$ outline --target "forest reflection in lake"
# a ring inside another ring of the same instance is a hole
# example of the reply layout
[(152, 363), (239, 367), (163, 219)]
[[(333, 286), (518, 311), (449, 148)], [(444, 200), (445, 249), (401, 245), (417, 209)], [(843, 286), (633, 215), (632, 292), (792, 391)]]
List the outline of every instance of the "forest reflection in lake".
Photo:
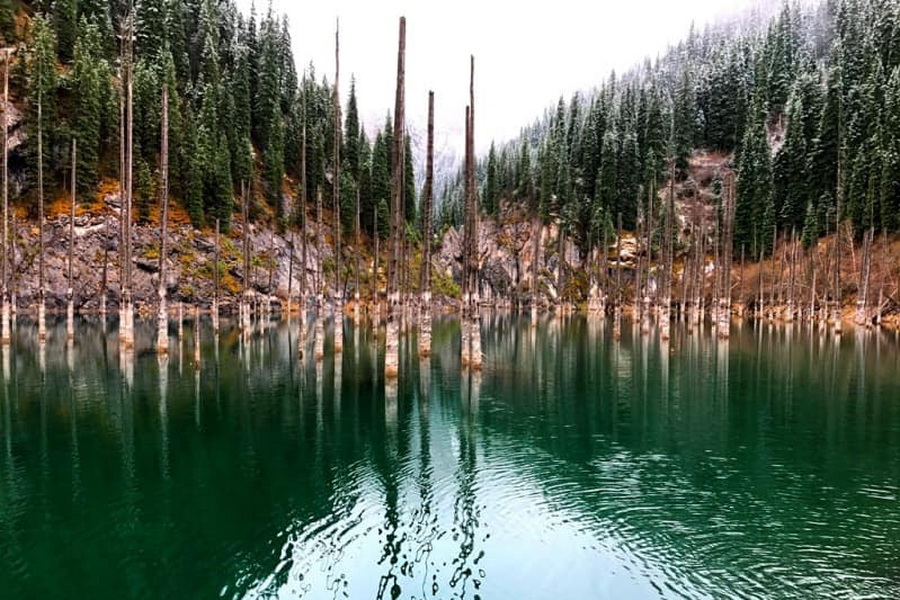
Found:
[(900, 355), (894, 334), (860, 330), (837, 339), (811, 330), (746, 323), (734, 329), (730, 342), (676, 328), (669, 343), (625, 325), (621, 341), (612, 340), (610, 324), (581, 317), (542, 321), (536, 329), (515, 317), (491, 313), (483, 318), (485, 369), (481, 374), (463, 375), (459, 363), (459, 325), (452, 318), (435, 321), (433, 357), (419, 360), (414, 332), (402, 340), (401, 380), (387, 390), (382, 377), (384, 335), (346, 322), (344, 354), (298, 360), (296, 320), (262, 324), (248, 341), (231, 328), (215, 338), (208, 323), (201, 322), (201, 362), (194, 362), (192, 322), (163, 361), (152, 352), (154, 323), (139, 323), (135, 353), (120, 353), (115, 332), (89, 320), (79, 323), (75, 344), (66, 344), (63, 322), (53, 327), (42, 351), (32, 325), (20, 320), (11, 347), (0, 354), (0, 561), (0, 596), (13, 598), (380, 597), (820, 598), (900, 597)]

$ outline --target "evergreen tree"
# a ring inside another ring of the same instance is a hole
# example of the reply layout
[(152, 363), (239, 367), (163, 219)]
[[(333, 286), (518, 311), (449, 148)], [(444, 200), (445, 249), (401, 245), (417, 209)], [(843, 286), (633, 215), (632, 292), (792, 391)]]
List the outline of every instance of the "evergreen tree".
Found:
[(15, 37), (15, 9), (14, 0), (0, 0), (0, 34), (5, 42), (10, 43), (14, 41)]
[(752, 117), (746, 127), (738, 164), (737, 196), (735, 208), (734, 247), (738, 249), (744, 246), (755, 256), (761, 251), (767, 251), (770, 247), (772, 235), (775, 227), (775, 217), (771, 157), (764, 124), (766, 117), (762, 106), (757, 106), (751, 113)]
[(57, 51), (60, 61), (70, 64), (73, 58), (78, 26), (78, 0), (54, 0), (53, 4), (54, 26), (57, 42)]
[(486, 181), (482, 199), (483, 201), (483, 208), (488, 214), (495, 215), (498, 213), (500, 198), (500, 186), (496, 150), (492, 142), (488, 157)]
[(98, 171), (102, 140), (101, 135), (103, 116), (104, 86), (109, 84), (110, 69), (103, 55), (103, 45), (98, 26), (83, 17), (79, 23), (79, 34), (75, 45), (73, 66), (71, 76), (71, 85), (74, 99), (73, 134), (78, 141), (78, 154), (77, 186), (80, 193), (89, 193), (98, 182)]
[(56, 97), (58, 82), (56, 67), (56, 38), (51, 24), (47, 18), (39, 13), (32, 22), (33, 40), (26, 57), (28, 112), (27, 126), (28, 132), (26, 153), (29, 159), (29, 182), (35, 186), (37, 178), (38, 101), (42, 105), (40, 125), (43, 137), (43, 152), (44, 180), (49, 183), (54, 178), (49, 176), (57, 170), (59, 163), (56, 151), (60, 131), (57, 116), (57, 106)]
[(268, 129), (270, 133), (269, 140), (264, 156), (265, 184), (265, 197), (279, 218), (283, 217), (282, 185), (284, 174), (284, 128), (279, 108), (274, 106), (272, 120)]
[(349, 171), (353, 178), (358, 181), (361, 175), (362, 165), (360, 154), (361, 134), (355, 86), (355, 79), (351, 79), (350, 93), (346, 113), (344, 127), (342, 155), (344, 163), (344, 168)]

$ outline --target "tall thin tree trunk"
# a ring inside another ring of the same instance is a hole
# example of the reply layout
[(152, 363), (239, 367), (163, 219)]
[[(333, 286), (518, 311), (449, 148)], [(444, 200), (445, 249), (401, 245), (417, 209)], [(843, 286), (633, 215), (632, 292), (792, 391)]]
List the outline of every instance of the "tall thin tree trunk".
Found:
[(474, 56), (470, 56), (470, 100), (468, 114), (468, 131), (467, 154), (468, 171), (467, 175), (468, 223), (470, 231), (468, 253), (468, 297), (469, 307), (468, 311), (469, 329), (469, 366), (474, 370), (481, 370), (483, 363), (481, 344), (478, 279), (479, 239), (479, 205), (475, 180), (475, 171), (476, 165), (474, 135), (475, 112), (474, 93)]
[(220, 276), (220, 221), (217, 217), (215, 224), (214, 266), (214, 286), (213, 301), (211, 311), (212, 324), (214, 334), (219, 334), (220, 326), (219, 320)]
[(355, 251), (354, 296), (354, 324), (359, 326), (360, 310), (360, 272), (362, 268), (361, 258), (362, 254), (361, 243), (361, 212), (360, 191), (358, 183), (356, 187), (355, 210)]
[(373, 228), (374, 250), (373, 262), (372, 281), (372, 307), (377, 315), (379, 308), (378, 286), (379, 254), (379, 247), (380, 237), (378, 229), (378, 209), (376, 205), (373, 217)]
[(251, 289), (251, 263), (249, 207), (249, 196), (247, 182), (242, 182), (241, 195), (242, 212), (243, 260), (242, 297), (239, 311), (240, 315), (240, 327), (244, 336), (249, 336), (250, 330), (250, 311), (252, 290)]
[(74, 244), (75, 240), (74, 231), (76, 196), (77, 174), (77, 139), (73, 138), (72, 145), (71, 199), (69, 230), (68, 259), (67, 296), (67, 340), (74, 340), (74, 271), (73, 267), (74, 259)]
[(622, 270), (621, 251), (622, 229), (622, 222), (621, 213), (617, 213), (616, 259), (616, 297), (614, 306), (613, 325), (613, 339), (618, 341), (621, 337), (621, 330), (622, 292)]
[[(158, 295), (159, 299), (158, 316), (157, 349), (159, 354), (167, 354), (169, 345), (168, 334), (167, 279), (166, 263), (167, 259), (167, 232), (169, 189), (169, 166), (168, 129), (169, 125), (168, 116), (168, 86), (163, 84), (162, 95), (161, 154), (161, 194), (160, 245)], [(214, 273), (217, 278), (218, 266), (217, 257), (214, 266)], [(216, 244), (216, 255), (218, 251), (218, 234)], [(215, 296), (213, 303), (215, 308)]]
[(324, 245), (322, 241), (322, 191), (321, 186), (317, 186), (316, 193), (316, 211), (315, 238), (317, 260), (316, 279), (316, 318), (319, 318), (319, 312), (323, 305), (323, 297), (325, 293), (324, 286), (324, 270), (323, 249)]
[(421, 295), (420, 316), (419, 353), (422, 358), (430, 355), (431, 351), (432, 308), (431, 303), (431, 261), (432, 223), (433, 171), (434, 135), (434, 92), (429, 90), (428, 101), (428, 113), (425, 179), (422, 200), (423, 236), (421, 277), (420, 286)]
[[(41, 343), (46, 339), (45, 300), (45, 282), (44, 271), (45, 267), (44, 254), (44, 216), (43, 163), (43, 131), (42, 108), (42, 82), (38, 86), (38, 214), (39, 260), (38, 321), (38, 338)], [(40, 77), (43, 79), (43, 72)]]
[(304, 71), (303, 83), (302, 123), (301, 144), (301, 190), (299, 196), (299, 208), (301, 212), (302, 248), (302, 265), (300, 283), (301, 329), (305, 320), (308, 303), (307, 271), (308, 267), (308, 238), (307, 205), (308, 194), (307, 183), (307, 144), (306, 75)]
[(405, 149), (405, 64), (406, 22), (405, 17), (400, 17), (396, 87), (392, 158), (391, 197), (391, 248), (388, 278), (388, 315), (385, 364), (385, 375), (387, 379), (396, 379), (399, 375), (399, 335), (400, 305), (399, 291), (401, 253), (402, 217), (403, 160)]
[(292, 314), (293, 286), (294, 270), (294, 233), (293, 228), (291, 225), (290, 236), (288, 241), (289, 247), (288, 276), (288, 284), (286, 308), (287, 316), (290, 321)]
[(537, 323), (539, 283), (539, 264), (540, 244), (542, 229), (539, 218), (539, 209), (538, 202), (535, 198), (533, 201), (534, 205), (532, 212), (532, 254), (531, 297), (530, 301), (531, 307), (531, 326), (536, 327)]
[(342, 236), (341, 205), (340, 195), (341, 163), (341, 110), (339, 92), (339, 26), (336, 22), (335, 39), (335, 79), (333, 91), (334, 111), (334, 162), (333, 185), (334, 218), (335, 260), (335, 286), (333, 298), (334, 328), (334, 350), (336, 354), (342, 353), (343, 347), (343, 297), (342, 274), (343, 260), (341, 244)]
[(133, 193), (133, 44), (134, 28), (133, 15), (129, 13), (126, 23), (126, 33), (124, 42), (126, 94), (125, 103), (126, 124), (125, 135), (125, 187), (124, 222), (125, 236), (124, 253), (125, 257), (124, 266), (123, 318), (124, 326), (120, 326), (120, 342), (127, 350), (134, 347), (134, 323), (132, 279), (132, 215)]
[(10, 247), (8, 197), (8, 160), (9, 156), (8, 147), (9, 107), (9, 63), (11, 59), (11, 50), (7, 49), (5, 54), (4, 71), (4, 98), (2, 143), (4, 148), (2, 181), (3, 221), (2, 262), (0, 269), (0, 302), (0, 344), (7, 345), (11, 342), (10, 323), (9, 271)]

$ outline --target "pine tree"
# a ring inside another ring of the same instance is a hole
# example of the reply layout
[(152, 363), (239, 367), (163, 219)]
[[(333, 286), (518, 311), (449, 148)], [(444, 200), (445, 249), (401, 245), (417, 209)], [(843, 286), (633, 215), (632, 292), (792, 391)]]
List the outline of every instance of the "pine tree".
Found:
[(766, 117), (763, 107), (758, 105), (751, 113), (752, 117), (746, 128), (738, 164), (737, 196), (735, 210), (734, 248), (738, 249), (745, 246), (754, 256), (769, 249), (775, 225), (771, 156), (764, 125)]
[(405, 142), (403, 177), (403, 190), (404, 212), (406, 223), (410, 224), (414, 224), (418, 222), (417, 209), (417, 194), (415, 182), (415, 174), (412, 157), (412, 148), (410, 136), (406, 133)]
[(158, 61), (163, 51), (168, 45), (168, 34), (167, 30), (168, 18), (166, 13), (167, 3), (161, 0), (138, 0), (135, 4), (136, 24), (135, 31), (137, 38), (135, 46), (136, 52), (140, 55), (154, 61)]
[(78, 0), (55, 0), (53, 4), (54, 26), (57, 39), (57, 53), (60, 60), (65, 63), (71, 63), (73, 58), (78, 26)]
[(14, 41), (15, 35), (15, 8), (13, 0), (0, 0), (0, 34), (5, 42), (10, 43)]
[(73, 118), (73, 135), (78, 141), (77, 168), (77, 184), (79, 193), (86, 193), (93, 189), (98, 180), (98, 165), (101, 149), (101, 132), (103, 116), (103, 102), (104, 86), (109, 81), (110, 69), (103, 55), (103, 46), (98, 26), (83, 17), (79, 23), (79, 34), (75, 45), (73, 66), (71, 76), (71, 84), (75, 103)]
[(284, 128), (279, 107), (273, 107), (273, 114), (271, 123), (268, 128), (269, 134), (269, 139), (264, 156), (265, 184), (265, 193), (266, 199), (279, 218), (283, 218), (282, 184), (284, 175)]
[(342, 154), (345, 168), (349, 171), (354, 180), (358, 181), (361, 175), (362, 165), (360, 155), (361, 134), (357, 102), (355, 79), (351, 79), (350, 93), (348, 101), (344, 126), (343, 140), (344, 144)]
[(500, 202), (500, 185), (497, 161), (497, 150), (491, 141), (491, 148), (488, 153), (487, 168), (487, 177), (484, 184), (484, 191), (481, 196), (482, 204), (482, 208), (488, 215), (496, 215)]
[(54, 152), (59, 136), (59, 124), (57, 118), (57, 104), (55, 100), (58, 84), (56, 68), (56, 38), (51, 25), (47, 18), (39, 14), (34, 19), (32, 24), (33, 42), (26, 57), (28, 110), (29, 117), (26, 122), (29, 134), (26, 152), (30, 159), (29, 164), (34, 165), (29, 172), (29, 181), (33, 186), (37, 179), (36, 165), (37, 149), (37, 134), (38, 127), (37, 108), (38, 98), (42, 98), (42, 117), (40, 125), (43, 135), (43, 152), (44, 180), (49, 182), (53, 179), (49, 174), (54, 173), (59, 165), (55, 158)]

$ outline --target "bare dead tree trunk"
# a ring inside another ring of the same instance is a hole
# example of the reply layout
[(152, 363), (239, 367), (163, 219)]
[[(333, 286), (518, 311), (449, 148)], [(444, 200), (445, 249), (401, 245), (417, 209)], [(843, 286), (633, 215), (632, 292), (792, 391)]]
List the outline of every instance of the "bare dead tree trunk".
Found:
[(294, 235), (293, 226), (291, 225), (290, 232), (290, 236), (288, 241), (289, 247), (288, 276), (287, 304), (286, 311), (289, 320), (292, 315), (293, 283), (294, 273)]
[(10, 321), (9, 272), (10, 248), (8, 197), (8, 163), (9, 153), (8, 149), (9, 107), (9, 65), (11, 58), (11, 49), (6, 49), (4, 65), (4, 96), (2, 144), (4, 149), (3, 160), (2, 190), (3, 198), (3, 231), (2, 254), (2, 274), (0, 274), (0, 302), (2, 306), (0, 310), (0, 345), (9, 345), (11, 340)]
[(875, 325), (880, 326), (882, 323), (882, 315), (884, 308), (884, 284), (888, 276), (887, 263), (886, 265), (888, 250), (887, 233), (882, 223), (882, 236), (883, 246), (881, 256), (881, 268), (880, 266), (881, 279), (879, 287), (878, 301), (876, 309)]
[[(718, 308), (717, 333), (720, 338), (727, 339), (730, 335), (731, 308), (732, 302), (732, 285), (731, 281), (734, 219), (735, 209), (735, 183), (733, 174), (728, 172), (724, 184), (724, 191), (725, 204), (723, 220), (724, 234), (722, 242), (722, 251), (721, 258), (723, 270), (722, 277), (722, 286)], [(743, 256), (742, 254), (741, 276), (743, 280)]]
[(220, 220), (217, 218), (215, 222), (215, 236), (214, 259), (214, 291), (212, 309), (211, 308), (213, 330), (214, 334), (219, 334), (219, 308), (220, 286)]
[(38, 151), (38, 218), (39, 252), (39, 280), (38, 303), (38, 338), (41, 343), (46, 340), (45, 301), (45, 290), (44, 231), (43, 164), (43, 131), (42, 108), (42, 83), (38, 87)]
[(379, 253), (379, 247), (380, 237), (378, 227), (378, 208), (376, 205), (373, 216), (373, 228), (374, 250), (373, 262), (372, 281), (372, 306), (376, 315), (378, 313), (379, 307), (378, 287)]
[(308, 239), (307, 206), (308, 193), (307, 182), (307, 114), (306, 75), (304, 71), (303, 80), (302, 123), (301, 144), (301, 190), (299, 196), (299, 208), (301, 212), (302, 248), (302, 265), (300, 283), (301, 327), (300, 343), (305, 344), (304, 335), (308, 304), (307, 272), (308, 266)]
[(537, 320), (539, 283), (539, 259), (541, 242), (542, 229), (539, 216), (539, 203), (536, 197), (531, 201), (533, 202), (532, 219), (532, 268), (531, 295), (531, 326), (536, 328)]
[(421, 357), (430, 356), (431, 350), (431, 282), (432, 205), (433, 193), (434, 114), (434, 92), (429, 90), (428, 101), (428, 113), (425, 180), (422, 199), (423, 236), (421, 278), (420, 285), (421, 296), (420, 315), (419, 352)]
[(316, 293), (316, 318), (319, 318), (319, 312), (323, 305), (323, 298), (325, 293), (324, 286), (324, 262), (323, 258), (322, 223), (322, 191), (321, 186), (317, 186), (316, 193), (316, 210), (315, 241), (316, 247), (317, 263), (315, 289)]
[(840, 264), (840, 241), (841, 235), (840, 228), (840, 211), (841, 207), (839, 201), (836, 219), (834, 254), (834, 297), (832, 317), (832, 321), (833, 331), (835, 335), (842, 335), (842, 328), (841, 304), (842, 302)]
[(123, 42), (123, 72), (125, 79), (125, 135), (123, 155), (125, 197), (123, 203), (123, 247), (121, 251), (123, 258), (123, 275), (121, 319), (119, 327), (119, 342), (127, 350), (134, 348), (134, 300), (132, 296), (131, 253), (132, 236), (131, 229), (134, 153), (134, 73), (133, 69), (134, 15), (129, 13), (125, 20)]
[(868, 230), (864, 235), (862, 252), (863, 254), (860, 269), (857, 298), (856, 315), (856, 321), (857, 325), (871, 325), (869, 314), (869, 291), (871, 256), (874, 239), (874, 226), (870, 226)]
[(468, 283), (469, 319), (469, 366), (475, 371), (482, 370), (483, 362), (481, 343), (478, 281), (479, 239), (479, 205), (475, 180), (475, 168), (474, 117), (475, 113), (474, 94), (474, 56), (470, 56), (470, 101), (467, 128), (468, 132), (467, 155), (468, 169), (467, 192), (469, 208), (468, 219), (470, 232), (469, 237)]
[(472, 227), (470, 223), (469, 174), (470, 166), (468, 152), (471, 120), (470, 119), (470, 107), (467, 105), (465, 113), (465, 147), (463, 193), (464, 191), (463, 206), (463, 242), (462, 246), (463, 256), (462, 289), (461, 318), (460, 324), (461, 328), (461, 363), (465, 368), (469, 365), (471, 357), (470, 324), (468, 314), (471, 306), (470, 299), (471, 291), (470, 282), (471, 240)]
[(126, 101), (126, 132), (125, 165), (126, 184), (125, 217), (126, 241), (124, 250), (126, 255), (125, 268), (125, 291), (123, 299), (125, 306), (124, 313), (125, 321), (122, 342), (126, 349), (134, 348), (134, 314), (132, 278), (132, 255), (133, 163), (133, 65), (134, 18), (133, 14), (128, 14), (125, 43)]
[(341, 244), (342, 232), (340, 190), (341, 168), (341, 110), (339, 92), (339, 24), (336, 22), (335, 39), (335, 79), (333, 91), (334, 111), (334, 162), (333, 185), (334, 218), (335, 260), (335, 285), (332, 308), (334, 313), (334, 352), (339, 355), (343, 349), (343, 298), (342, 275), (343, 260)]
[(67, 340), (74, 340), (74, 271), (73, 267), (74, 259), (74, 244), (75, 240), (74, 231), (76, 197), (77, 173), (77, 139), (73, 138), (72, 145), (71, 199), (69, 230), (68, 259), (67, 296)]
[(660, 324), (660, 336), (662, 340), (670, 339), (671, 329), (671, 300), (673, 255), (674, 251), (673, 242), (674, 197), (675, 169), (675, 162), (672, 158), (670, 169), (669, 194), (664, 214), (663, 255), (662, 290), (659, 316)]
[(641, 321), (643, 313), (641, 301), (644, 276), (644, 237), (646, 225), (646, 209), (643, 203), (643, 184), (640, 184), (636, 200), (636, 204), (638, 212), (637, 229), (635, 233), (635, 255), (636, 265), (634, 285), (633, 289), (632, 316), (633, 325), (637, 326)]
[(360, 272), (362, 267), (361, 260), (362, 253), (361, 244), (361, 213), (360, 190), (357, 181), (355, 204), (355, 242), (354, 305), (354, 324), (359, 326), (360, 312)]
[[(167, 85), (163, 85), (162, 94), (161, 156), (161, 206), (160, 229), (161, 247), (159, 261), (159, 277), (158, 294), (159, 298), (157, 350), (159, 354), (167, 354), (169, 345), (168, 336), (168, 323), (166, 266), (167, 256), (167, 234), (169, 183), (168, 130), (169, 126), (168, 117), (168, 110), (169, 98)], [(216, 262), (214, 266), (214, 271), (217, 282), (218, 266), (218, 221), (217, 219), (216, 252)], [(214, 296), (214, 308), (216, 308), (216, 301)]]
[(401, 251), (402, 217), (403, 160), (405, 147), (405, 64), (406, 24), (405, 17), (400, 17), (399, 34), (393, 139), (392, 158), (391, 199), (391, 249), (388, 279), (388, 315), (385, 364), (385, 378), (392, 380), (399, 376), (399, 330), (400, 308), (399, 287)]
[(616, 294), (613, 312), (613, 339), (618, 341), (621, 337), (621, 321), (622, 299), (622, 280), (621, 276), (622, 272), (621, 247), (622, 233), (622, 222), (621, 213), (617, 213), (617, 220), (616, 251)]
[(242, 221), (243, 259), (242, 298), (240, 308), (240, 326), (242, 333), (245, 337), (249, 336), (250, 330), (251, 280), (251, 255), (249, 233), (250, 235), (249, 206), (249, 195), (246, 182), (242, 182), (241, 189)]
[(108, 282), (108, 276), (109, 250), (108, 246), (109, 234), (109, 217), (105, 213), (103, 216), (104, 221), (103, 252), (103, 261), (101, 281), (100, 300), (100, 315), (105, 333), (107, 310)]
[(655, 175), (649, 190), (648, 198), (647, 221), (645, 229), (646, 261), (646, 280), (643, 298), (642, 320), (641, 331), (645, 335), (650, 333), (651, 295), (650, 276), (650, 272), (652, 267), (653, 251), (654, 215), (654, 197), (656, 193)]
[(795, 316), (795, 295), (796, 273), (797, 249), (797, 237), (796, 226), (791, 231), (791, 244), (790, 248), (791, 256), (789, 260), (789, 275), (788, 296), (786, 304), (786, 314), (785, 319), (787, 323), (793, 323)]

